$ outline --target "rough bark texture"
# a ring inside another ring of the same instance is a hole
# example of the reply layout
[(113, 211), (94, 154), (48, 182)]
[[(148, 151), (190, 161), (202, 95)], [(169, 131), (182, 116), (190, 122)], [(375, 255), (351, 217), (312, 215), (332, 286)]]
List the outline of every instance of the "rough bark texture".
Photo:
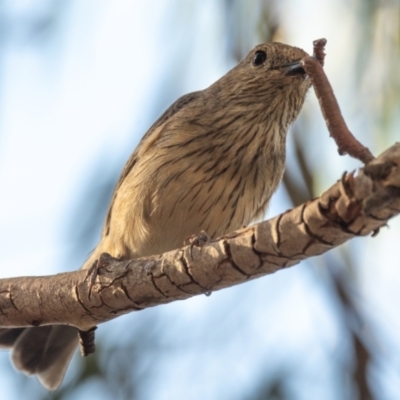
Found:
[(0, 280), (0, 326), (7, 327), (35, 326), (49, 324), (64, 324), (73, 325), (84, 331), (123, 314), (217, 290), (245, 282), (296, 264), (305, 259), (325, 252), (356, 236), (363, 236), (377, 233), (378, 229), (386, 224), (387, 220), (400, 212), (400, 144), (396, 144), (361, 170), (356, 177), (354, 173), (346, 174), (334, 185), (319, 197), (269, 220), (241, 230), (200, 246), (192, 245), (157, 256), (136, 260), (120, 261), (104, 256), (89, 299), (88, 295), (91, 279), (84, 270), (44, 277), (21, 277)]

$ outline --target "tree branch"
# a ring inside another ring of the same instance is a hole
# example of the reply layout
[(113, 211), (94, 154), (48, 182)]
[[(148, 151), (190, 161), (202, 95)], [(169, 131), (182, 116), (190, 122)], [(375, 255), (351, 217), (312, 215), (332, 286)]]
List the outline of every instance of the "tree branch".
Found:
[(91, 280), (86, 271), (79, 271), (43, 277), (21, 277), (0, 280), (0, 327), (16, 327), (61, 324), (73, 325), (83, 331), (87, 331), (100, 323), (105, 322), (123, 314), (225, 288), (248, 281), (296, 264), (307, 258), (321, 254), (356, 236), (374, 235), (392, 217), (400, 213), (400, 144), (396, 144), (359, 171), (356, 177), (354, 173), (344, 174), (342, 179), (319, 197), (269, 220), (243, 229), (201, 245), (190, 245), (158, 256), (126, 261), (118, 261), (107, 255), (102, 256), (102, 267), (98, 270), (90, 299), (88, 295)]

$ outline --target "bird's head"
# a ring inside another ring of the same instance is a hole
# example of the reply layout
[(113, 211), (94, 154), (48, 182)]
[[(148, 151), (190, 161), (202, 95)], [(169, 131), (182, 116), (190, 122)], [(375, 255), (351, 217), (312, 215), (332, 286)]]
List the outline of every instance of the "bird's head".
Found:
[(229, 72), (213, 85), (216, 92), (220, 92), (229, 108), (248, 108), (249, 112), (259, 113), (261, 118), (271, 118), (275, 112), (276, 117), (281, 119), (285, 128), (294, 121), (301, 109), (307, 92), (311, 85), (311, 81), (300, 64), (300, 60), (308, 54), (301, 49), (280, 43), (268, 43), (257, 46)]

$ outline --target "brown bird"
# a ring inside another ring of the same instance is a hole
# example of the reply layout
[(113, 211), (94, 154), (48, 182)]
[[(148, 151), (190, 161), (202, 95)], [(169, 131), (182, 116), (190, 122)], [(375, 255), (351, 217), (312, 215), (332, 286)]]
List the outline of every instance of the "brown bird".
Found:
[[(236, 66), (207, 89), (185, 95), (176, 101), (149, 129), (128, 161), (117, 184), (107, 215), (100, 242), (83, 266), (87, 270), (104, 251), (123, 260), (158, 254), (180, 247), (186, 238), (203, 230), (212, 238), (240, 228), (263, 216), (271, 196), (282, 178), (285, 163), (286, 137), (289, 126), (299, 114), (307, 92), (311, 84), (299, 62), (307, 54), (301, 49), (278, 43), (258, 45)], [(50, 391), (59, 387), (78, 342), (77, 328), (63, 325), (13, 329), (0, 329), (0, 347), (13, 348), (12, 359), (16, 367), (28, 374), (36, 374), (40, 382)]]

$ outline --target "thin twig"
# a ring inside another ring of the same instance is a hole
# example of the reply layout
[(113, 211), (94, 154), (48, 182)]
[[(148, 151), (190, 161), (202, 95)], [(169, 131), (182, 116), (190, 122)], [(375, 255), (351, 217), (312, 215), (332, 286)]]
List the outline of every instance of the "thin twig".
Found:
[(324, 51), (327, 41), (325, 38), (321, 38), (323, 39), (320, 39), (313, 41), (313, 57), (314, 57), (318, 60), (322, 67), (324, 66), (325, 55), (326, 55)]
[(324, 51), (325, 39), (320, 39), (313, 42), (314, 46), (314, 57), (306, 56), (301, 60), (301, 64), (312, 81), (315, 92), (320, 104), (321, 109), (329, 131), (331, 136), (335, 141), (338, 147), (338, 152), (342, 155), (347, 154), (367, 164), (375, 158), (367, 147), (362, 145), (353, 135), (348, 128), (344, 120), (331, 86), (322, 67), (325, 55)]

